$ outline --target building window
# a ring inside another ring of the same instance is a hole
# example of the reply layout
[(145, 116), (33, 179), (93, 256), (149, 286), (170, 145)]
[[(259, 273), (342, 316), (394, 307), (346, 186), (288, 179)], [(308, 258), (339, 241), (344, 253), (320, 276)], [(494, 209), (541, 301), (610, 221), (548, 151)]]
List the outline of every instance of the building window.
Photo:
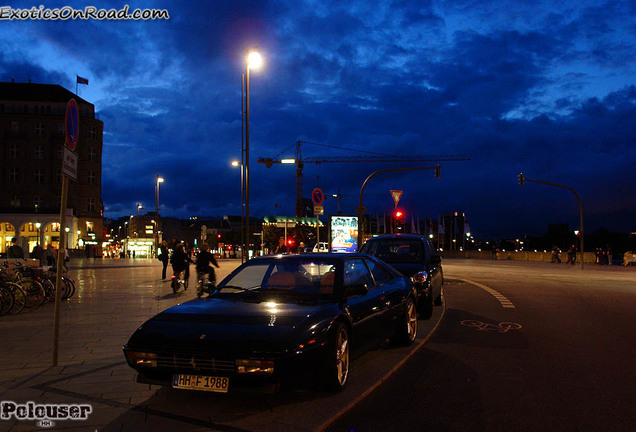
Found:
[(21, 202), (19, 197), (16, 195), (14, 195), (12, 200), (11, 201), (11, 207), (17, 208), (15, 207), (20, 207)]
[(11, 133), (14, 135), (19, 135), (21, 132), (21, 126), (19, 122), (12, 122), (11, 125)]
[(39, 169), (39, 168), (34, 171), (35, 182), (40, 184), (43, 183), (44, 183), (44, 174), (43, 169)]
[(36, 210), (40, 208), (41, 208), (43, 199), (43, 197), (39, 195), (35, 195), (34, 198), (34, 205), (36, 209)]
[(54, 232), (59, 232), (60, 230), (60, 224), (56, 222), (53, 222), (51, 225), (51, 231)]
[(96, 138), (97, 136), (96, 127), (94, 126), (90, 126), (89, 131), (89, 138)]
[[(89, 198), (88, 201), (88, 212), (92, 212), (91, 213), (95, 211), (95, 199), (93, 198)], [(87, 223), (88, 225), (88, 222)]]
[(88, 184), (92, 185), (95, 184), (95, 176), (94, 171), (90, 170), (88, 174)]
[(41, 145), (36, 145), (35, 148), (35, 159), (42, 160), (44, 159), (44, 147)]
[(34, 232), (35, 230), (35, 228), (34, 223), (29, 222), (28, 225), (28, 231), (30, 232)]
[(96, 161), (96, 153), (94, 148), (89, 148), (88, 151), (88, 161), (92, 162)]
[(57, 130), (58, 134), (63, 134), (65, 133), (64, 129), (64, 125), (63, 123), (59, 123), (58, 126)]
[(10, 146), (10, 155), (9, 153), (10, 158), (15, 159), (19, 158), (18, 157), (18, 147), (17, 143), (11, 143)]
[(62, 160), (63, 158), (63, 146), (58, 146), (57, 151), (57, 158), (58, 160)]
[(44, 127), (43, 123), (36, 123), (35, 130), (35, 135), (38, 136), (43, 136), (44, 134)]
[(9, 181), (13, 183), (17, 183), (19, 180), (19, 175), (20, 173), (18, 168), (11, 168), (9, 171)]
[(87, 229), (87, 233), (94, 233), (94, 222), (88, 221), (86, 223)]

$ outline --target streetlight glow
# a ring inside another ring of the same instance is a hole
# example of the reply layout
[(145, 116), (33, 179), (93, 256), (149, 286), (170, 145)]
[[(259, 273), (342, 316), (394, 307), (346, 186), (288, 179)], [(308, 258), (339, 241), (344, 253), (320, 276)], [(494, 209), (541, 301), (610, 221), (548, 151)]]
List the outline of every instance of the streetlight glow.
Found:
[(247, 56), (247, 67), (250, 69), (257, 69), (261, 67), (263, 63), (262, 56), (254, 49), (249, 52)]
[(237, 160), (235, 160), (231, 162), (231, 164), (233, 167), (237, 167), (241, 165), (241, 162)]
[(281, 162), (283, 164), (292, 164), (296, 163), (295, 159), (282, 159)]
[(162, 183), (164, 182), (164, 178), (160, 177), (157, 178), (157, 183)]

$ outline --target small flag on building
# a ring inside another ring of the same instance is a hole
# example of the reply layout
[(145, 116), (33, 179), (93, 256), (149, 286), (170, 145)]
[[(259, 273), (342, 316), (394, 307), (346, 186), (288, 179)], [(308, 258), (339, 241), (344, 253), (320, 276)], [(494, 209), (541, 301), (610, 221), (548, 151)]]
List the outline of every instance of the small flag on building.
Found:
[(77, 84), (84, 84), (88, 85), (89, 83), (88, 79), (79, 76), (75, 76), (77, 77)]

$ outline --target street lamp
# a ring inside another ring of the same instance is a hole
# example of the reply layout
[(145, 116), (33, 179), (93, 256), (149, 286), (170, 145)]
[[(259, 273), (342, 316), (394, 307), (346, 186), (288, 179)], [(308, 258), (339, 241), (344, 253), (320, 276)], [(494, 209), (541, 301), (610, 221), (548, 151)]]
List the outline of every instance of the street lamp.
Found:
[(41, 244), (40, 237), (40, 232), (41, 224), (38, 220), (35, 225), (37, 230), (37, 240), (36, 244)]
[[(246, 58), (245, 91), (245, 140), (244, 147), (242, 150), (242, 158), (244, 162), (243, 166), (245, 187), (245, 218), (244, 229), (245, 233), (244, 242), (244, 246), (249, 244), (249, 224), (250, 220), (249, 213), (249, 103), (250, 69), (257, 69), (261, 67), (263, 62), (261, 55), (258, 52), (256, 47), (255, 47), (247, 51)], [(241, 255), (245, 256), (248, 248), (244, 247), (244, 253)]]
[(155, 251), (159, 250), (158, 249), (159, 237), (159, 230), (158, 232), (160, 220), (159, 219), (159, 184), (164, 182), (164, 178), (163, 178), (158, 175), (156, 177), (155, 189), (156, 207), (155, 215), (156, 213), (157, 223), (157, 228), (155, 231)]
[(243, 171), (243, 163), (237, 160), (233, 160), (231, 164), (232, 166), (241, 168), (240, 179), (241, 177), (241, 226), (243, 227), (241, 230), (241, 246), (242, 250), (241, 255), (242, 262), (245, 262), (244, 257), (246, 252), (245, 243), (245, 234), (244, 230), (245, 224), (245, 188), (243, 176), (244, 172)]

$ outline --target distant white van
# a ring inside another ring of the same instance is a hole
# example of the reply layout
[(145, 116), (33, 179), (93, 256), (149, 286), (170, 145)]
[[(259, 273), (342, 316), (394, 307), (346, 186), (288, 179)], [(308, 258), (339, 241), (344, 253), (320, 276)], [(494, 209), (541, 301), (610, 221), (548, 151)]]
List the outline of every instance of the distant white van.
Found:
[(320, 242), (315, 245), (314, 244), (313, 251), (315, 253), (323, 253), (329, 252), (329, 246), (327, 242)]

